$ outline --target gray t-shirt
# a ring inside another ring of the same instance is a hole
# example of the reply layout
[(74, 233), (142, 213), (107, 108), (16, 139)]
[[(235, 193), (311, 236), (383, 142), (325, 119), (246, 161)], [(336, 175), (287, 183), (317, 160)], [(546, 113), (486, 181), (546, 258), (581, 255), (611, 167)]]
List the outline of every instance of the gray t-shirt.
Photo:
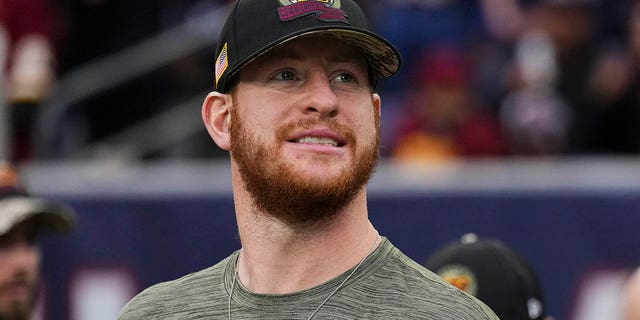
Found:
[[(346, 283), (326, 302), (313, 319), (409, 319), (449, 319), (454, 320), (499, 319), (490, 309), (475, 298), (452, 286), (405, 255), (385, 238), (377, 249), (368, 257)], [(229, 319), (229, 299), (235, 272), (235, 264), (239, 250), (214, 266), (185, 276), (179, 279), (154, 285), (140, 293), (126, 305), (117, 320), (146, 319)], [(315, 310), (340, 284), (350, 274), (351, 270), (319, 286), (296, 293), (280, 295), (254, 294), (236, 281), (230, 305), (231, 319), (307, 319)]]

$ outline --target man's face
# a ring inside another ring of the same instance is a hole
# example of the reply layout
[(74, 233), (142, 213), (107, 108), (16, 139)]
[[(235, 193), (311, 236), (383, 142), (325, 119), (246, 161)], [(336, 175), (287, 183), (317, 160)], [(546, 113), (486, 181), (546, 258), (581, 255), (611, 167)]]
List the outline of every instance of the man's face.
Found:
[(32, 222), (26, 221), (17, 225), (5, 234), (0, 236), (0, 320), (18, 320), (29, 319), (32, 310), (35, 304), (40, 260), (40, 252), (35, 243), (35, 236), (36, 232), (35, 227)]
[(359, 51), (339, 40), (317, 37), (294, 40), (273, 50), (249, 64), (240, 72), (240, 80), (233, 94), (234, 105), (231, 111), (231, 155), (241, 174), (245, 186), (252, 195), (258, 208), (287, 223), (295, 224), (319, 221), (338, 212), (362, 190), (374, 170), (378, 156), (380, 99), (377, 94), (373, 94), (369, 85), (367, 63)]

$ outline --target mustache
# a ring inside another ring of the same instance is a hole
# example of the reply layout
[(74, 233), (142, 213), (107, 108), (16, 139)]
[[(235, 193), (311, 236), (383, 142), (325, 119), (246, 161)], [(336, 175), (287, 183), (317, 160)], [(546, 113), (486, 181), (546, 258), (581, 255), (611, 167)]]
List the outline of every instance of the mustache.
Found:
[(21, 273), (15, 276), (4, 282), (0, 283), (0, 292), (5, 291), (12, 287), (21, 286), (28, 287), (34, 290), (37, 285), (36, 281), (37, 280), (33, 278)]
[(319, 125), (326, 127), (330, 130), (337, 133), (346, 139), (347, 143), (351, 145), (355, 145), (356, 139), (355, 135), (349, 126), (343, 125), (338, 123), (334, 120), (330, 120), (326, 121), (309, 119), (303, 119), (301, 120), (285, 124), (279, 127), (276, 132), (276, 137), (281, 141), (285, 140), (286, 138), (292, 131), (309, 129)]

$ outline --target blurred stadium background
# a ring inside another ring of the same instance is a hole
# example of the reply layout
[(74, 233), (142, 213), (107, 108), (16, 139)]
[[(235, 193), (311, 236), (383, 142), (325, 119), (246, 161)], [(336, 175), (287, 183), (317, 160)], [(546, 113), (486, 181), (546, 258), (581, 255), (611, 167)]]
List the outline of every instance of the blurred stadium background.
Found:
[[(541, 277), (550, 316), (573, 320), (617, 319), (617, 296), (628, 271), (640, 263), (640, 109), (638, 71), (640, 52), (640, 4), (634, 0), (372, 0), (360, 2), (371, 17), (372, 26), (398, 46), (405, 59), (399, 76), (379, 83), (383, 102), (383, 160), (370, 186), (371, 219), (382, 234), (420, 263), (439, 247), (469, 232), (501, 239), (529, 258)], [(18, 163), (25, 184), (34, 193), (67, 202), (79, 212), (79, 226), (69, 238), (45, 238), (43, 319), (112, 319), (126, 301), (145, 287), (209, 266), (239, 247), (229, 182), (228, 157), (210, 141), (200, 119), (200, 104), (213, 83), (212, 72), (216, 37), (231, 0), (0, 0), (0, 76), (0, 157)]]

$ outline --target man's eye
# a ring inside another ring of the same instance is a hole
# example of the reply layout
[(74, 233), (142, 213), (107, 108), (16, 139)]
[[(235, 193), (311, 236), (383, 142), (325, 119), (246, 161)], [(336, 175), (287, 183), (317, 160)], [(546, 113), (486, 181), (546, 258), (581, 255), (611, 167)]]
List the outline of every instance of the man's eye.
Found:
[(334, 79), (342, 83), (351, 83), (355, 81), (355, 80), (354, 76), (348, 73), (339, 73)]
[(290, 71), (281, 71), (276, 74), (274, 78), (277, 80), (286, 81), (294, 80), (295, 78), (294, 73)]

